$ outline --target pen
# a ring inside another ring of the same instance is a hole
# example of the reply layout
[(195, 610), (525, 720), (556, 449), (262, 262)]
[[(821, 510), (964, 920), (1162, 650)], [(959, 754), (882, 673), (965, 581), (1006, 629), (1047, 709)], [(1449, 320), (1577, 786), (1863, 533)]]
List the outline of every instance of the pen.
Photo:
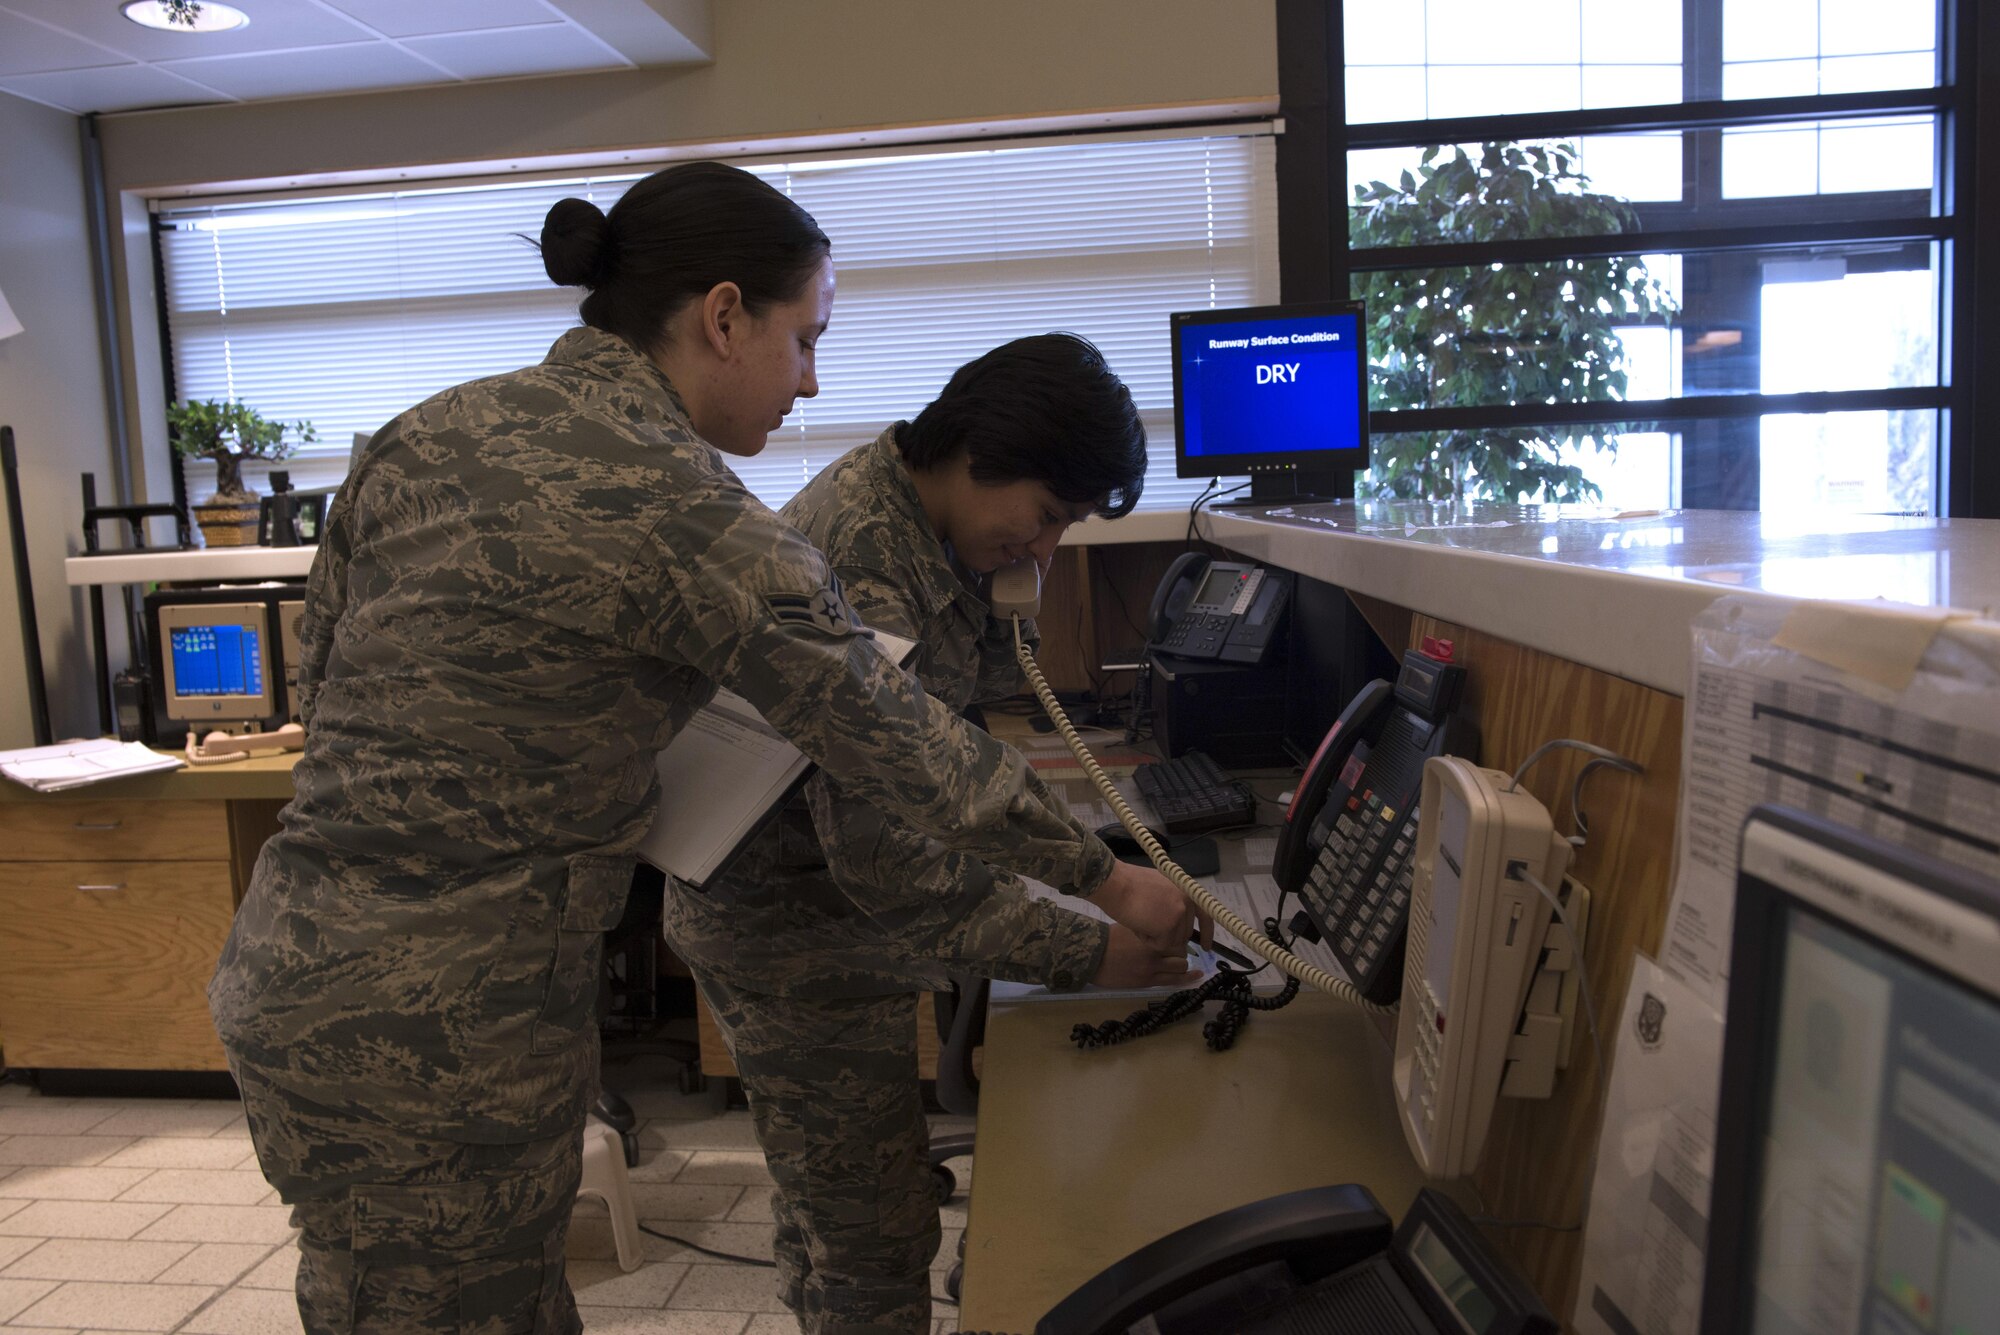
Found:
[[(1250, 959), (1224, 944), (1217, 942), (1211, 948), (1214, 954), (1238, 968), (1246, 971), (1258, 967)], [(1198, 932), (1190, 936), (1190, 944), (1198, 944), (1201, 938)]]

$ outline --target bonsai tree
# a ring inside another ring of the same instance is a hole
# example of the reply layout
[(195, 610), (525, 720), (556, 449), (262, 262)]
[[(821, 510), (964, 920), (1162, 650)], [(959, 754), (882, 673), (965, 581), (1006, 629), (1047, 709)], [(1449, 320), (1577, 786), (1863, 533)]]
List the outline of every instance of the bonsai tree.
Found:
[(217, 468), (216, 502), (246, 503), (252, 495), (242, 482), (241, 465), (244, 459), (277, 461), (291, 456), (296, 446), (284, 438), (288, 430), (297, 436), (299, 445), (317, 440), (312, 422), (303, 420), (292, 424), (268, 420), (238, 401), (199, 400), (173, 403), (167, 415), (174, 446), (182, 455), (213, 459)]
[[(1366, 303), (1371, 407), (1385, 409), (1619, 400), (1625, 396), (1628, 371), (1616, 327), (1670, 319), (1677, 307), (1637, 256), (1613, 256), (1483, 266), (1410, 269), (1356, 274), (1354, 292)], [(1636, 216), (1621, 199), (1592, 190), (1572, 146), (1488, 143), (1474, 157), (1461, 148), (1426, 148), (1418, 173), (1402, 172), (1399, 182), (1358, 184), (1349, 215), (1353, 248), (1623, 233), (1636, 227)], [(1601, 489), (1558, 455), (1562, 446), (1582, 442), (1611, 453), (1625, 424), (1596, 424), (1576, 427), (1412, 432), (1377, 438), (1363, 488), (1388, 498), (1580, 501), (1601, 497)]]

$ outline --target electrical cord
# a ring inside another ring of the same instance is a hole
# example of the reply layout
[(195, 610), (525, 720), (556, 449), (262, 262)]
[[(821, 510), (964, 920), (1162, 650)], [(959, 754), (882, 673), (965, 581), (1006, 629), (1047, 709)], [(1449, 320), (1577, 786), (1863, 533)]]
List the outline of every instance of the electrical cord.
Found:
[(1149, 829), (1141, 822), (1077, 734), (1020, 635), (1020, 620), (1013, 618), (1017, 659), (1047, 712), (1082, 767), (1122, 823), (1158, 869), (1205, 915), (1250, 950), (1301, 982), (1373, 1013), (1391, 1013), (1392, 1008), (1369, 1002), (1351, 983), (1294, 955), (1257, 932), (1211, 892), (1174, 863)]
[(1210, 1051), (1223, 1051), (1232, 1046), (1251, 1010), (1270, 1011), (1289, 1005), (1300, 992), (1300, 980), (1289, 976), (1282, 991), (1270, 997), (1257, 997), (1250, 989), (1249, 979), (1254, 971), (1240, 972), (1225, 965), (1197, 987), (1178, 991), (1151, 1003), (1123, 1019), (1109, 1020), (1097, 1025), (1079, 1023), (1072, 1027), (1071, 1039), (1079, 1048), (1090, 1050), (1148, 1036), (1164, 1026), (1201, 1011), (1208, 1001), (1221, 999), (1224, 1007), (1203, 1026), (1202, 1034)]
[(1545, 743), (1529, 755), (1514, 771), (1507, 791), (1512, 792), (1519, 788), (1521, 777), (1535, 764), (1552, 751), (1565, 748), (1582, 751), (1594, 757), (1581, 768), (1572, 785), (1570, 801), (1577, 832), (1567, 840), (1575, 848), (1583, 848), (1588, 836), (1588, 822), (1580, 804), (1580, 796), (1584, 782), (1595, 769), (1609, 767), (1636, 774), (1644, 774), (1644, 767), (1629, 758), (1601, 746), (1568, 738), (1558, 738)]
[(653, 1228), (641, 1221), (638, 1226), (642, 1232), (717, 1259), (765, 1268), (775, 1268), (776, 1261), (739, 1255), (711, 1249)]
[(1190, 505), (1186, 534), (1186, 542), (1190, 547), (1197, 541), (1196, 530), (1196, 514), (1200, 506), (1218, 492), (1220, 477), (1212, 477), (1204, 489)]

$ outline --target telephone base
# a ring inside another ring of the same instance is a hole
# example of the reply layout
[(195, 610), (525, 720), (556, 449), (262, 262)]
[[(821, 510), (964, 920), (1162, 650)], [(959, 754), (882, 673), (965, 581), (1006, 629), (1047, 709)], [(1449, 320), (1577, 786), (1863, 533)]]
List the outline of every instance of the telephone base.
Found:
[(1175, 758), (1190, 750), (1201, 750), (1226, 769), (1287, 766), (1292, 762), (1284, 744), (1286, 709), (1286, 668), (1282, 665), (1260, 667), (1174, 658), (1155, 652), (1151, 663), (1150, 694), (1153, 731), (1163, 753)]

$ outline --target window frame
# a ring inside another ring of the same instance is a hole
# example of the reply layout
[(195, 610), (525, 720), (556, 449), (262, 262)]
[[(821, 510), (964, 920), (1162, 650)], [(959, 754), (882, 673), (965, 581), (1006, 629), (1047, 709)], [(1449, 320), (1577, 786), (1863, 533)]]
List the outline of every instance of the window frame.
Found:
[[(1721, 0), (1683, 0), (1685, 101), (1670, 104), (1347, 124), (1343, 0), (1276, 0), (1281, 112), (1288, 130), (1277, 158), (1281, 294), (1284, 302), (1346, 299), (1353, 273), (1413, 267), (1475, 265), (1632, 253), (1636, 234), (1646, 251), (1691, 254), (1847, 242), (1931, 243), (1939, 273), (1937, 386), (1788, 394), (1747, 393), (1573, 404), (1464, 407), (1370, 412), (1370, 434), (1544, 425), (1744, 419), (1783, 413), (1918, 409), (1939, 411), (1933, 493), (1940, 517), (2000, 516), (2000, 454), (1979, 451), (1979, 384), (2000, 375), (2000, 274), (1972, 263), (1982, 203), (1990, 213), (2000, 165), (1980, 173), (1976, 147), (1982, 127), (1999, 139), (2000, 87), (1996, 87), (1995, 33), (1978, 33), (1979, 0), (1941, 0), (1938, 39), (1939, 82), (1936, 88), (1750, 99), (1721, 99)], [(1684, 204), (1632, 206), (1655, 230), (1598, 238), (1538, 238), (1354, 250), (1348, 243), (1348, 151), (1663, 130), (1714, 131), (1683, 135), (1684, 179), (1714, 187), (1695, 197), (1720, 199), (1720, 155), (1713, 148), (1723, 128), (1791, 122), (1868, 119), (1909, 114), (1936, 116), (1938, 154), (1933, 191), (1841, 197), (1841, 218), (1828, 219), (1820, 196), (1724, 202), (1725, 225), (1686, 226)], [(1683, 499), (1728, 498), (1712, 451), (1682, 440)], [(1935, 217), (1909, 217), (1907, 193), (1936, 198)]]

